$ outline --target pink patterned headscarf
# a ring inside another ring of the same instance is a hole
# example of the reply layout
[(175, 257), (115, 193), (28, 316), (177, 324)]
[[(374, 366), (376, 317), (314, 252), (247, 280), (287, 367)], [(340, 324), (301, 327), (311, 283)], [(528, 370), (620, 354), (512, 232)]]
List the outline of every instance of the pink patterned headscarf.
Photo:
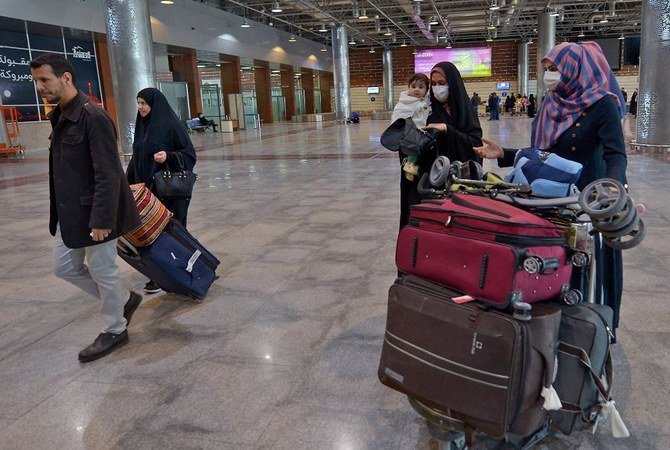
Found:
[(562, 43), (551, 49), (543, 59), (553, 63), (561, 74), (561, 79), (555, 90), (548, 91), (533, 125), (531, 143), (533, 147), (545, 150), (555, 144), (560, 136), (577, 121), (584, 110), (607, 95), (613, 96), (620, 109), (621, 116), (625, 115), (625, 105), (621, 91), (612, 71), (598, 43), (590, 42)]

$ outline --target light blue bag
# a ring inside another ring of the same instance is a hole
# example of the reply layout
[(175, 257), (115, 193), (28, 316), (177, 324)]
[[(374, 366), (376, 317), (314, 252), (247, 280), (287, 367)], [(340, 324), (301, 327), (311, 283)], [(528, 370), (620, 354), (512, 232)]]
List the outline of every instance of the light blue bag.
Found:
[(505, 176), (505, 181), (509, 182), (529, 184), (533, 194), (541, 196), (554, 198), (574, 195), (577, 191), (575, 185), (581, 175), (582, 164), (568, 160), (555, 154), (532, 148), (518, 150), (515, 159), (514, 168)]

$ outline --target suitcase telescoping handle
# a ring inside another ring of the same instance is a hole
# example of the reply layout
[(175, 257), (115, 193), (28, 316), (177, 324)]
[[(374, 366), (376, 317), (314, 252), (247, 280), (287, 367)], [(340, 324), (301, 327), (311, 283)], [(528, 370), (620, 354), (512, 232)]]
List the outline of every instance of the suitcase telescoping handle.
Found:
[(139, 252), (127, 239), (123, 237), (119, 237), (117, 241), (117, 252), (122, 253), (124, 257), (135, 259), (141, 259)]

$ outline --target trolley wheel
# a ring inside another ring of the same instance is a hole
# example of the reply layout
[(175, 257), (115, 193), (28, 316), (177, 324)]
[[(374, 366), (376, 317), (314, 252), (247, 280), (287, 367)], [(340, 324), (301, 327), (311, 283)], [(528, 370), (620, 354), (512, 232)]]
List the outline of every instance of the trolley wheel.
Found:
[(484, 174), (483, 169), (480, 163), (476, 161), (470, 160), (467, 163), (469, 172), (467, 178), (474, 180), (483, 180), (483, 176)]
[(449, 174), (450, 160), (445, 156), (441, 155), (436, 158), (431, 167), (429, 178), (431, 185), (439, 188), (444, 187), (447, 181)]
[(609, 217), (620, 211), (624, 207), (627, 197), (624, 186), (614, 179), (607, 178), (594, 181), (586, 186), (579, 196), (579, 203), (585, 213), (594, 218), (604, 218)]
[(454, 436), (454, 439), (450, 440), (439, 439), (431, 437), (429, 440), (429, 446), (430, 450), (464, 450), (467, 448), (466, 441), (464, 433), (460, 433), (460, 436)]
[(619, 212), (618, 212), (609, 217), (600, 219), (593, 219), (593, 226), (601, 231), (615, 231), (626, 227), (636, 220), (638, 214), (633, 201), (629, 196), (625, 205)]
[(625, 250), (630, 249), (638, 245), (643, 241), (646, 234), (646, 230), (642, 219), (640, 219), (636, 230), (634, 230), (628, 235), (615, 238), (612, 238), (604, 236), (603, 239), (606, 244), (612, 248), (619, 250)]

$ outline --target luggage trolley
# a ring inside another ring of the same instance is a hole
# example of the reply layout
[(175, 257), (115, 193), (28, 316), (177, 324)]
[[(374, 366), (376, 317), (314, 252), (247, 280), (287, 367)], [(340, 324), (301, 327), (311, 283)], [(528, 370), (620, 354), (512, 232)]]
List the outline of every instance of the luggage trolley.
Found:
[[(444, 198), (455, 192), (465, 192), (472, 195), (482, 195), (510, 204), (538, 215), (565, 229), (571, 264), (574, 269), (570, 288), (561, 293), (559, 299), (569, 306), (584, 302), (601, 302), (603, 297), (596, 292), (603, 287), (596, 286), (596, 272), (601, 246), (606, 245), (619, 250), (631, 249), (641, 243), (645, 236), (645, 228), (640, 212), (622, 184), (612, 179), (599, 179), (587, 185), (581, 193), (561, 198), (548, 198), (534, 195), (528, 185), (517, 183), (508, 183), (495, 174), (484, 174), (480, 164), (474, 161), (451, 163), (445, 156), (439, 156), (435, 161), (429, 174), (424, 174), (419, 182), (418, 191), (424, 199)], [(473, 436), (484, 436), (447, 412), (414, 398), (408, 397), (411, 407), (426, 419), (428, 430), (431, 436), (431, 450), (465, 450)], [(550, 434), (549, 418), (544, 425), (528, 437), (505, 436), (506, 441), (514, 448), (528, 449)], [(530, 273), (536, 273), (542, 270), (542, 261), (530, 257), (523, 260), (523, 269)], [(530, 305), (521, 303), (521, 307), (527, 306), (527, 312), (515, 310), (514, 317), (519, 320), (530, 320)]]

